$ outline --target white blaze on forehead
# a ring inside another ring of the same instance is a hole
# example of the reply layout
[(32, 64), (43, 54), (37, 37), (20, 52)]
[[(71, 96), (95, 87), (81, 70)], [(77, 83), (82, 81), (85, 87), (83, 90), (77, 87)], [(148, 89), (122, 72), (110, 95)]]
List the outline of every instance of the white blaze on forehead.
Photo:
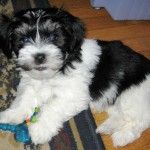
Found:
[(40, 38), (39, 29), (39, 23), (41, 16), (37, 19), (36, 30), (36, 37), (35, 41), (36, 43), (40, 42)]
[(35, 42), (38, 43), (40, 42), (40, 38), (39, 29), (39, 23), (42, 16), (44, 15), (45, 11), (41, 10), (38, 10), (35, 14), (37, 15), (35, 15), (38, 19), (37, 18), (36, 29), (36, 38)]

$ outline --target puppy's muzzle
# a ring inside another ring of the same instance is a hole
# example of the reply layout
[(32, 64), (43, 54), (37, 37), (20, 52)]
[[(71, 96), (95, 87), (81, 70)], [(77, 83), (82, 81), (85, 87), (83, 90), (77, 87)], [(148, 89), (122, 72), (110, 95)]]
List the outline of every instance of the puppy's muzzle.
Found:
[(46, 55), (43, 53), (40, 53), (36, 54), (34, 58), (35, 60), (35, 64), (37, 65), (44, 64), (46, 61)]

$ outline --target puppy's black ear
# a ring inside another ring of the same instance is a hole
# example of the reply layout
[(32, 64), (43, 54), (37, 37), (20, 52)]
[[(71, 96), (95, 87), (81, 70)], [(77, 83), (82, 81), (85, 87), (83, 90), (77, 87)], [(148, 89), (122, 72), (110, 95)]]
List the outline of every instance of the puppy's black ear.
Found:
[(59, 9), (57, 13), (58, 17), (59, 16), (61, 23), (64, 27), (68, 33), (71, 41), (70, 48), (70, 52), (75, 52), (79, 50), (80, 50), (80, 48), (84, 39), (85, 35), (85, 28), (84, 24), (79, 18), (75, 17), (66, 11), (62, 9)]
[(84, 25), (81, 21), (81, 20), (75, 17), (70, 23), (71, 27), (70, 25), (70, 29), (71, 33), (69, 34), (72, 34), (72, 39), (71, 50), (75, 52), (78, 51), (80, 50), (78, 49), (80, 49), (84, 39), (85, 35), (85, 29)]
[(66, 30), (67, 30), (71, 37), (70, 41), (71, 40), (72, 41), (70, 47), (71, 52), (75, 52), (80, 50), (81, 46), (85, 36), (85, 29), (84, 24), (80, 21), (81, 20), (75, 17), (71, 16), (69, 20), (69, 17), (68, 20), (65, 25)]
[(6, 56), (7, 58), (11, 58), (12, 56), (11, 41), (11, 36), (13, 27), (12, 26), (12, 17), (10, 16), (4, 15), (6, 14), (1, 14), (0, 17), (0, 48)]

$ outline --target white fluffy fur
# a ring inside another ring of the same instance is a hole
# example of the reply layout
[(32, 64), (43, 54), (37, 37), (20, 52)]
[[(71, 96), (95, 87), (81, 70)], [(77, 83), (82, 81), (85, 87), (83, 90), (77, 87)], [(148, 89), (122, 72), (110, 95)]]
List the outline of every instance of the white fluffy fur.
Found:
[[(19, 64), (30, 64), (33, 68), (36, 67), (33, 62), (33, 56), (41, 51), (45, 53), (48, 57), (46, 64), (40, 66), (43, 67), (50, 67), (45, 70), (41, 71), (34, 70), (28, 71), (21, 71), (21, 81), (19, 85), (16, 98), (10, 107), (10, 108), (0, 114), (0, 123), (22, 123), (25, 119), (30, 118), (33, 113), (35, 107), (40, 107), (41, 110), (38, 116), (38, 122), (34, 124), (29, 125), (29, 130), (32, 140), (36, 144), (42, 144), (50, 140), (55, 135), (56, 135), (63, 125), (63, 123), (83, 110), (87, 109), (89, 103), (91, 99), (88, 88), (92, 78), (94, 74), (89, 71), (95, 68), (99, 60), (99, 55), (101, 55), (100, 46), (93, 40), (85, 39), (85, 40), (82, 46), (82, 63), (74, 62), (73, 66), (77, 69), (72, 69), (70, 68), (66, 75), (62, 75), (55, 70), (55, 68), (58, 68), (61, 63), (61, 57), (59, 48), (58, 48), (53, 45), (36, 44), (28, 45), (24, 48), (20, 50), (18, 61), (19, 61)], [(93, 102), (93, 106), (96, 110), (101, 111), (105, 110), (109, 112), (110, 117), (101, 125), (97, 128), (96, 132), (99, 133), (110, 134), (112, 137), (115, 146), (123, 146), (137, 139), (146, 128), (150, 127), (150, 116), (149, 118), (150, 110), (150, 91), (149, 87), (150, 83), (150, 75), (148, 75), (146, 79), (137, 86), (133, 86), (122, 93), (117, 99), (116, 103), (111, 107), (107, 107), (106, 102), (107, 98), (111, 99), (116, 97), (117, 87), (110, 83), (110, 89), (104, 92), (103, 96), (99, 102)]]
[[(37, 71), (24, 72), (23, 70), (21, 73), (22, 77), (18, 89), (17, 96), (15, 100), (12, 104), (9, 109), (1, 113), (0, 118), (0, 123), (22, 123), (25, 119), (30, 118), (33, 113), (35, 107), (40, 107), (41, 110), (38, 116), (38, 122), (29, 126), (29, 130), (32, 140), (36, 144), (41, 144), (51, 140), (52, 137), (57, 134), (60, 129), (65, 121), (69, 120), (69, 119), (83, 110), (87, 109), (90, 99), (88, 88), (88, 84), (89, 84), (92, 77), (92, 74), (89, 73), (89, 69), (93, 68), (96, 64), (98, 60), (98, 56), (100, 52), (100, 47), (96, 43), (96, 41), (92, 40), (85, 40), (82, 47), (84, 55), (83, 56), (83, 63), (74, 63), (74, 66), (78, 69), (71, 69), (66, 76), (58, 74), (49, 78), (47, 76), (50, 72), (54, 72), (50, 69), (46, 70), (46, 71), (39, 75)], [(38, 52), (37, 47), (31, 46), (29, 45), (20, 51), (19, 61), (26, 61), (31, 63), (32, 59), (31, 57), (35, 51)], [(57, 48), (54, 47), (52, 51), (55, 50), (55, 54), (60, 54), (56, 52)], [(59, 60), (58, 62), (52, 62), (56, 65), (59, 64)], [(36, 79), (32, 78), (36, 76)]]
[[(150, 116), (149, 118), (150, 110), (150, 87), (149, 89), (150, 81), (150, 75), (148, 75), (145, 81), (141, 82), (138, 86), (133, 86), (122, 93), (117, 99), (115, 105), (106, 109), (110, 117), (101, 125), (97, 128), (96, 132), (99, 133), (106, 134), (110, 134), (112, 137), (112, 141), (113, 139), (114, 146), (124, 146), (132, 142), (141, 136), (141, 133), (146, 129), (150, 127)], [(108, 93), (113, 95), (114, 91), (112, 89), (112, 93)], [(96, 103), (97, 107), (98, 109), (98, 103)], [(102, 107), (100, 103), (100, 108)]]

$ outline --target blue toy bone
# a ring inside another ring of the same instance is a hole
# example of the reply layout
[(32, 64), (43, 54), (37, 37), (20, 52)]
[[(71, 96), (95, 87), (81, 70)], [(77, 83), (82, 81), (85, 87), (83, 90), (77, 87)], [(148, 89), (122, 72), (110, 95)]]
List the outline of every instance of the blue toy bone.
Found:
[(0, 123), (0, 130), (13, 132), (14, 134), (15, 139), (16, 141), (24, 143), (32, 141), (31, 140), (31, 138), (29, 134), (28, 127), (28, 126), (31, 122), (34, 123), (37, 121), (36, 116), (39, 112), (39, 108), (35, 108), (34, 113), (31, 118), (32, 119), (28, 119), (24, 122), (20, 124), (16, 125), (10, 124)]
[(0, 129), (4, 131), (9, 131), (14, 133), (14, 136), (16, 141), (25, 143), (31, 141), (31, 139), (29, 135), (28, 129), (28, 125), (27, 127), (26, 123), (22, 123), (17, 125), (4, 124), (0, 124)]

